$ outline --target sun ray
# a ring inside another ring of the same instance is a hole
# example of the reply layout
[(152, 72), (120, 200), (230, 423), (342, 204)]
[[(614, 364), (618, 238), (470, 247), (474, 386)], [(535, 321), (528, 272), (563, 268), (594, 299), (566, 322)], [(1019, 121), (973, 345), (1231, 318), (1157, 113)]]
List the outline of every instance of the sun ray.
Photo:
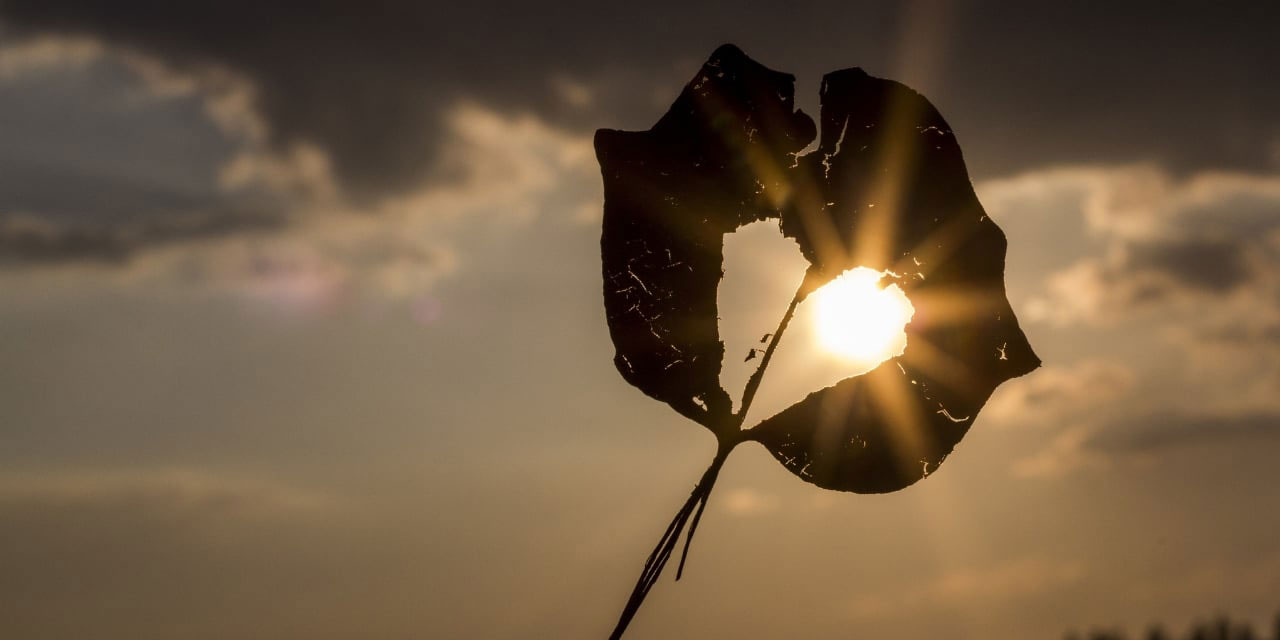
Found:
[(886, 365), (867, 376), (872, 401), (877, 405), (879, 412), (887, 418), (885, 422), (890, 426), (887, 431), (887, 437), (892, 440), (891, 447), (899, 468), (904, 470), (924, 464), (927, 448), (927, 420), (916, 398), (918, 390), (913, 389), (914, 382), (892, 365)]
[(962, 395), (971, 395), (980, 392), (980, 385), (967, 365), (932, 343), (923, 335), (913, 334), (910, 346), (903, 354), (902, 361), (908, 366), (916, 370), (933, 381), (944, 386), (949, 390)]

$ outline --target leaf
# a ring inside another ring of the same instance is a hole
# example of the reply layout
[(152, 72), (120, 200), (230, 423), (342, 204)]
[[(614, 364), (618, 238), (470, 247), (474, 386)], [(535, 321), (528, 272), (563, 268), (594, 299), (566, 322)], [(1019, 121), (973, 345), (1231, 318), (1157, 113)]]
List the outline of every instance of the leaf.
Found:
[[(662, 118), (647, 132), (598, 131), (595, 140), (606, 195), (601, 243), (605, 309), (618, 370), (630, 384), (715, 432), (718, 452), (648, 559), (612, 636), (619, 638), (664, 567), (687, 523), (685, 554), (723, 462), (735, 446), (750, 439), (760, 443), (799, 478), (828, 489), (868, 493), (896, 491), (930, 474), (953, 451), (996, 386), (1039, 365), (1006, 300), (1003, 279), (1006, 239), (977, 201), (951, 128), (926, 99), (903, 85), (850, 68), (825, 75), (821, 91), (821, 141), (816, 152), (798, 155), (816, 135), (813, 120), (794, 108), (794, 76), (764, 68), (730, 44), (717, 48)], [(817, 288), (858, 265), (874, 268), (903, 289), (915, 309), (904, 353), (867, 372), (822, 389), (746, 431), (741, 428), (752, 399), (798, 305)], [(748, 382), (737, 414), (719, 380), (725, 350), (718, 333), (717, 288), (722, 275), (724, 235), (760, 220), (777, 220), (784, 235), (795, 240), (809, 266), (779, 324), (745, 359), (760, 363)]]
[(716, 289), (722, 274), (723, 236), (746, 223), (780, 216), (778, 193), (787, 188), (787, 167), (793, 163), (792, 155), (806, 146), (815, 135), (813, 121), (793, 108), (793, 76), (764, 68), (731, 45), (718, 48), (658, 123), (647, 132), (598, 131), (594, 142), (602, 170), (605, 197), (602, 244), (605, 310), (618, 369), (628, 382), (703, 425), (722, 431), (732, 419), (729, 397), (718, 381), (724, 350), (717, 329)]
[(813, 394), (750, 430), (750, 438), (761, 443), (794, 474), (823, 488), (876, 493), (901, 489), (933, 472), (959, 442), (996, 386), (1040, 365), (1006, 300), (1003, 279), (1006, 239), (981, 206), (971, 186), (958, 143), (946, 121), (924, 97), (902, 85), (851, 69), (828, 74), (822, 83), (821, 142), (817, 152), (801, 157), (793, 183), (800, 186), (782, 218), (783, 233), (796, 239), (810, 265), (804, 294), (859, 264), (890, 273), (915, 306), (915, 318), (907, 327), (906, 352), (869, 372)]

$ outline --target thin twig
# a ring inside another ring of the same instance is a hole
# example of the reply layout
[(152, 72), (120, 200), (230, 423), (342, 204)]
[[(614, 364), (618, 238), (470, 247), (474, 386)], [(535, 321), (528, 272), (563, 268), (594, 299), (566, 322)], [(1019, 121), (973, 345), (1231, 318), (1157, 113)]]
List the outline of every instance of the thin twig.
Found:
[(806, 278), (797, 290), (777, 328), (773, 334), (759, 365), (748, 381), (743, 393), (740, 409), (735, 415), (736, 419), (735, 429), (740, 429), (745, 419), (750, 406), (761, 383), (766, 369), (802, 297), (808, 278)]
[[(610, 636), (610, 640), (616, 640), (620, 638), (652, 587), (657, 581), (695, 507), (699, 505), (704, 505), (731, 447), (720, 449), (711, 464), (695, 487), (684, 504), (678, 511), (647, 561), (615, 628)], [(686, 539), (685, 555), (687, 555), (688, 539)]]
[(611, 635), (610, 640), (620, 639), (650, 590), (659, 578), (683, 530), (691, 518), (675, 580), (681, 579), (692, 539), (720, 470), (730, 451), (743, 440), (741, 428), (756, 392), (760, 385), (766, 368), (802, 297), (807, 277), (797, 290), (769, 343), (759, 365), (748, 381), (744, 391), (740, 409), (716, 431), (719, 446), (715, 457), (683, 505), (675, 515), (649, 557)]

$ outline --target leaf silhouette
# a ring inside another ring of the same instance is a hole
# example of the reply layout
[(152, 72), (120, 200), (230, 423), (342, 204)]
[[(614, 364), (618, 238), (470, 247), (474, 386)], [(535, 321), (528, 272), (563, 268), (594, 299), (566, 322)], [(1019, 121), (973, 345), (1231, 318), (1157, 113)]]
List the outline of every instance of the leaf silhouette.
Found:
[(891, 492), (909, 485), (936, 469), (961, 439), (996, 386), (1040, 365), (1006, 300), (1003, 277), (1006, 246), (1004, 234), (986, 214), (972, 189), (959, 147), (946, 121), (924, 97), (897, 82), (871, 77), (858, 68), (829, 73), (822, 82), (821, 144), (816, 152), (799, 159), (798, 192), (781, 218), (783, 233), (796, 239), (811, 266), (801, 296), (846, 270), (860, 265), (887, 272), (913, 303), (917, 315), (907, 327), (906, 352), (871, 371), (815, 393), (750, 430), (750, 438), (763, 444), (783, 465), (803, 479), (825, 488), (867, 493)]
[(803, 112), (793, 112), (793, 77), (766, 69), (730, 45), (717, 50), (657, 124), (647, 132), (598, 131), (594, 141), (604, 180), (605, 204), (602, 240), (605, 312), (616, 351), (615, 364), (628, 382), (717, 433), (732, 421), (729, 397), (718, 381), (724, 349), (717, 332), (716, 290), (722, 274), (723, 236), (748, 222), (779, 217), (780, 209), (772, 196), (786, 187), (786, 169), (795, 154), (815, 137), (814, 124)]
[[(594, 139), (604, 181), (605, 203), (601, 244), (606, 318), (616, 351), (615, 365), (628, 382), (712, 431), (720, 444), (715, 458), (652, 552), (611, 637), (620, 638), (689, 525), (679, 576), (693, 535), (725, 458), (737, 444), (758, 441), (799, 478), (824, 488), (865, 493), (890, 492), (909, 485), (935, 470), (961, 439), (996, 386), (1040, 365), (1005, 298), (1003, 279), (1006, 239), (979, 204), (951, 129), (926, 98), (900, 84), (850, 68), (825, 75), (821, 90), (821, 141), (815, 152), (799, 155), (817, 134), (812, 119), (794, 107), (794, 76), (763, 67), (729, 44), (716, 50), (659, 121), (646, 132), (599, 131)], [(904, 353), (869, 371), (815, 392), (749, 429), (742, 429), (751, 401), (799, 303), (848, 269), (869, 266), (903, 289), (915, 309)], [(757, 363), (736, 413), (719, 380), (725, 350), (718, 333), (717, 290), (722, 275), (724, 235), (760, 220), (777, 220), (784, 235), (793, 239), (810, 265), (777, 328), (746, 356)]]

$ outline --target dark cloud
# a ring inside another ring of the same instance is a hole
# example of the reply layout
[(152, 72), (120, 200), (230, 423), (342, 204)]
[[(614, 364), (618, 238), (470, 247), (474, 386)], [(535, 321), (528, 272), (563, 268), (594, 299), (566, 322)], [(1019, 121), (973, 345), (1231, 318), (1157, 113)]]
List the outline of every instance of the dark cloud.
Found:
[(193, 191), (174, 188), (165, 185), (133, 181), (95, 171), (86, 171), (71, 167), (56, 167), (11, 162), (0, 162), (0, 168), (6, 179), (0, 183), (0, 221), (8, 215), (27, 212), (39, 214), (41, 218), (68, 223), (127, 224), (142, 219), (162, 217), (175, 212), (219, 205), (223, 197), (210, 191)]
[(1085, 443), (1085, 447), (1105, 453), (1156, 453), (1176, 448), (1227, 444), (1244, 439), (1280, 437), (1280, 413), (1267, 412), (1217, 415), (1201, 415), (1173, 412), (1149, 414), (1140, 418), (1114, 423), (1094, 433)]
[(1079, 257), (1070, 265), (1047, 274), (1040, 294), (1032, 299), (1030, 317), (1063, 325), (1143, 318), (1150, 321), (1150, 311), (1176, 312), (1181, 324), (1212, 324), (1243, 314), (1254, 316), (1271, 313), (1277, 283), (1272, 275), (1280, 264), (1274, 238), (1280, 230), (1280, 176), (1274, 173), (1206, 171), (1180, 177), (1149, 164), (1106, 168), (1086, 167), (1033, 171), (995, 184), (993, 199), (1009, 216), (1036, 206), (1065, 211), (1064, 216), (1081, 216), (1090, 246), (1080, 247), (1081, 239), (1056, 245), (1060, 232), (1042, 233), (1032, 251), (1043, 255), (1048, 247), (1076, 247)]
[(0, 212), (0, 268), (72, 262), (123, 263), (139, 251), (164, 245), (239, 234), (258, 233), (283, 228), (289, 222), (285, 210), (267, 199), (224, 195), (205, 189), (187, 190), (154, 183), (142, 183), (103, 175), (99, 172), (0, 161), (7, 179), (0, 186), (0, 201), (8, 207)]
[(1234, 347), (1255, 348), (1280, 347), (1280, 321), (1264, 321), (1260, 323), (1245, 323), (1239, 322), (1224, 326), (1213, 327), (1200, 332), (1197, 337), (1210, 344)]
[(1132, 246), (1122, 269), (1131, 272), (1151, 272), (1166, 277), (1173, 288), (1185, 287), (1212, 293), (1220, 293), (1228, 291), (1247, 281), (1251, 275), (1247, 262), (1248, 246), (1242, 243), (1222, 240), (1192, 238), (1183, 240), (1143, 243)]
[[(1152, 159), (1177, 167), (1260, 166), (1273, 161), (1273, 143), (1280, 135), (1280, 90), (1271, 76), (1280, 56), (1272, 29), (1280, 9), (1269, 3), (1074, 5), (974, 2), (909, 4), (830, 2), (803, 7), (745, 8), (739, 3), (648, 3), (623, 7), (584, 3), (491, 5), (487, 3), (317, 2), (304, 5), (240, 1), (176, 3), (6, 0), (0, 17), (19, 32), (85, 33), (158, 56), (180, 69), (219, 64), (246, 76), (257, 87), (257, 107), (269, 123), (272, 142), (282, 149), (303, 140), (327, 150), (349, 194), (377, 195), (406, 188), (422, 178), (436, 156), (440, 109), (462, 97), (505, 108), (529, 110), (585, 130), (601, 126), (645, 127), (661, 109), (661, 95), (671, 94), (707, 53), (722, 41), (734, 41), (771, 66), (795, 73), (813, 89), (822, 70), (853, 64), (915, 84), (943, 108), (962, 136), (979, 176), (1053, 162)], [(589, 91), (565, 101), (562, 79), (576, 81)]]
[(0, 72), (0, 125), (5, 143), (0, 150), (0, 267), (79, 262), (119, 265), (138, 252), (151, 247), (237, 234), (252, 234), (283, 226), (288, 210), (282, 198), (259, 189), (227, 189), (220, 184), (220, 169), (236, 154), (236, 141), (212, 123), (203, 100), (188, 91), (162, 92), (118, 56), (103, 55), (101, 48), (84, 42), (47, 40), (3, 48), (7, 69)]
[(1219, 300), (1247, 288), (1265, 297), (1270, 285), (1262, 275), (1273, 267), (1273, 261), (1259, 244), (1260, 238), (1205, 238), (1193, 237), (1118, 241), (1111, 258), (1105, 260), (1087, 259), (1050, 279), (1050, 292), (1059, 299), (1059, 309), (1064, 319), (1082, 310), (1065, 302), (1074, 299), (1088, 300), (1087, 315), (1117, 317), (1179, 305), (1196, 304)]
[(0, 217), (0, 267), (24, 266), (78, 262), (123, 263), (139, 251), (163, 245), (244, 233), (270, 231), (286, 225), (286, 217), (261, 211), (217, 210), (208, 212), (188, 214), (174, 214), (115, 225), (62, 223), (24, 216)]

